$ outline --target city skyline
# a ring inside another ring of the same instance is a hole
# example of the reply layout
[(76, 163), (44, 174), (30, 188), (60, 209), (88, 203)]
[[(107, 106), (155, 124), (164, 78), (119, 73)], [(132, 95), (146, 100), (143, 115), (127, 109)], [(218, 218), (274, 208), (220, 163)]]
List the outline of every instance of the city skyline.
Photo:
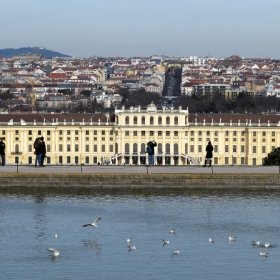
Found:
[(136, 3), (127, 0), (94, 2), (87, 0), (83, 0), (77, 3), (62, 0), (58, 2), (53, 0), (44, 3), (32, 0), (21, 1), (13, 0), (6, 3), (0, 21), (2, 27), (0, 48), (16, 48), (30, 46), (40, 46), (72, 56), (82, 57), (99, 56), (122, 56), (126, 57), (155, 55), (182, 56), (196, 55), (201, 56), (227, 57), (233, 54), (245, 57), (267, 57), (280, 58), (278, 47), (279, 42), (277, 21), (280, 4), (280, 0), (269, 0), (225, 1), (219, 0), (205, 1), (201, 0), (193, 1), (184, 1), (175, 0), (171, 2), (153, 1), (144, 0)]

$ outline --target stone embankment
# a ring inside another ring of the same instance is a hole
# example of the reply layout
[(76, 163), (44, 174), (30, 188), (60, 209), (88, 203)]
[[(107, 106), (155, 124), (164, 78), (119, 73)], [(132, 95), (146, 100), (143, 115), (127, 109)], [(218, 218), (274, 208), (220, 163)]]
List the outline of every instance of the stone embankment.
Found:
[(65, 167), (48, 166), (45, 168), (38, 168), (19, 166), (6, 166), (0, 168), (0, 188), (19, 187), (33, 187), (40, 188), (49, 187), (70, 188), (68, 187), (97, 189), (108, 188), (126, 188), (130, 189), (165, 188), (184, 188), (186, 189), (197, 188), (269, 188), (280, 189), (280, 180), (279, 167), (224, 167), (204, 168), (200, 166), (186, 167), (175, 167), (177, 166), (145, 168), (145, 166), (139, 167), (126, 167), (120, 166), (108, 167), (110, 166), (98, 167), (79, 166)]

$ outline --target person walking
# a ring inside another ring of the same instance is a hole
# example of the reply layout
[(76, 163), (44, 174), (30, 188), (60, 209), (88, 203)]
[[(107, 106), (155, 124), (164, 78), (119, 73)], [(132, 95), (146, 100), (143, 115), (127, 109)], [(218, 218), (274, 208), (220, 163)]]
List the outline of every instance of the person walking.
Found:
[(4, 143), (2, 138), (0, 138), (0, 151), (2, 166), (5, 166), (5, 143)]
[(46, 156), (46, 146), (44, 141), (44, 137), (41, 137), (40, 150), (42, 154), (41, 155), (41, 162), (40, 164), (43, 168), (44, 166), (44, 160)]
[(156, 140), (150, 139), (148, 143), (147, 142), (147, 147), (148, 159), (149, 165), (150, 167), (154, 165), (154, 147), (158, 146), (156, 145), (158, 144), (154, 141)]
[(207, 161), (208, 159), (209, 161), (209, 167), (211, 167), (212, 160), (213, 154), (213, 147), (211, 143), (211, 141), (209, 141), (207, 146), (206, 147), (206, 154), (205, 163), (203, 167), (206, 167)]

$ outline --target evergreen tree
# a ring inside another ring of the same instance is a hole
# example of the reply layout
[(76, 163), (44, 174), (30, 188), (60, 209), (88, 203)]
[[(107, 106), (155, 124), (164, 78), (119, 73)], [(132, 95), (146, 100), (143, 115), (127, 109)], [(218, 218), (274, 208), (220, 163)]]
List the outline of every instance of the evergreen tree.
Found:
[(270, 152), (266, 158), (265, 156), (264, 163), (263, 165), (268, 165), (266, 166), (275, 165), (280, 165), (280, 147), (278, 147), (273, 150), (275, 151)]

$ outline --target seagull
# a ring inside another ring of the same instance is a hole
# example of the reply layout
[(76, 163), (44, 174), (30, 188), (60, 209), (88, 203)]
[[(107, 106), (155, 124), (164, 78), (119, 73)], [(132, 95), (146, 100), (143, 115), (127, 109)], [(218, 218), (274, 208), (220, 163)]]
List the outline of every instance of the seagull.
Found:
[(162, 239), (164, 245), (171, 243), (170, 242), (170, 241)]
[(126, 241), (128, 242), (126, 243), (131, 243), (132, 242), (132, 238), (128, 238)]
[(103, 217), (100, 217), (96, 219), (93, 223), (89, 224), (88, 224), (83, 225), (83, 227), (91, 226), (95, 228), (97, 227), (97, 225), (98, 221)]
[(55, 257), (59, 256), (59, 251), (55, 250), (57, 249), (52, 248), (48, 248), (47, 250), (53, 253), (53, 257)]
[(170, 233), (175, 234), (175, 229), (171, 230), (170, 229)]
[(136, 246), (128, 246), (130, 252), (130, 250), (136, 250)]
[(55, 234), (54, 237), (56, 240), (58, 238), (58, 234)]
[(252, 245), (260, 245), (260, 241), (252, 241)]
[(214, 238), (209, 238), (209, 243), (210, 243), (214, 242)]
[(265, 242), (264, 247), (267, 248), (271, 247), (271, 244), (270, 243), (266, 243)]
[(236, 237), (229, 236), (229, 241), (236, 241)]
[(172, 253), (175, 254), (179, 254), (180, 253), (179, 250), (173, 250)]
[(259, 255), (261, 257), (267, 257), (268, 255), (268, 253), (266, 252), (260, 252)]

